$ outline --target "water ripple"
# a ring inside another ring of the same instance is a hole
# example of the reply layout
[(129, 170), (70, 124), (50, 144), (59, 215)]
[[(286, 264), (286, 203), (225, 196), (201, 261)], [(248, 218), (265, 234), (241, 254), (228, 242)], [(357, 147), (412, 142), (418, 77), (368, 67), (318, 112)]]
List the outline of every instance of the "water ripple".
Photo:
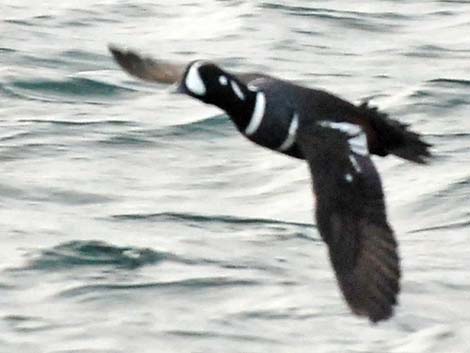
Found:
[(176, 258), (172, 254), (162, 251), (156, 251), (148, 248), (120, 247), (114, 246), (101, 241), (71, 241), (42, 251), (36, 258), (30, 261), (27, 269), (32, 270), (39, 270), (50, 271), (64, 269), (79, 266), (101, 266), (105, 265), (114, 266), (122, 268), (133, 269), (147, 265), (159, 263), (163, 261)]
[[(64, 120), (34, 119), (20, 119), (17, 121), (21, 123), (25, 123), (46, 124), (55, 126), (76, 127), (82, 127), (87, 128), (90, 126), (102, 127), (115, 126), (125, 126), (134, 127), (138, 125), (133, 121), (115, 120), (96, 120), (76, 121)], [(1, 137), (0, 140), (4, 140)]]
[(2, 318), (13, 330), (18, 332), (23, 333), (39, 332), (59, 328), (59, 325), (57, 325), (50, 323), (46, 319), (39, 317), (19, 315), (7, 315)]
[[(120, 95), (121, 93), (134, 91), (133, 89), (124, 87), (87, 78), (76, 78), (72, 77), (65, 80), (21, 80), (13, 81), (3, 85), (3, 89), (9, 93), (23, 98), (27, 98), (32, 100), (49, 101), (57, 101), (75, 103), (79, 100), (84, 100), (89, 103), (101, 103), (114, 96)], [(73, 99), (75, 96), (76, 100)]]
[(292, 226), (311, 229), (314, 225), (306, 223), (289, 222), (269, 219), (245, 218), (240, 218), (228, 215), (227, 216), (217, 215), (210, 216), (186, 213), (166, 212), (161, 213), (139, 214), (125, 214), (112, 216), (112, 219), (123, 221), (129, 221), (160, 222), (170, 221), (181, 222), (194, 225), (203, 225), (206, 223), (217, 223), (237, 225), (245, 225), (250, 224), (263, 225), (275, 225)]
[(127, 291), (154, 290), (166, 290), (175, 291), (179, 293), (184, 290), (188, 290), (192, 292), (200, 290), (206, 291), (204, 290), (228, 287), (238, 287), (257, 286), (261, 284), (259, 280), (236, 279), (225, 277), (204, 277), (200, 278), (194, 278), (179, 280), (160, 282), (131, 283), (109, 284), (84, 285), (61, 291), (58, 295), (60, 297), (68, 298), (84, 296), (91, 294), (115, 292)]
[(468, 88), (470, 85), (470, 80), (459, 79), (441, 78), (436, 78), (438, 79), (433, 79), (428, 81), (428, 82), (438, 84), (441, 86), (452, 86), (450, 87), (457, 86), (463, 86), (463, 88)]
[[(262, 7), (270, 9), (279, 10), (290, 15), (302, 17), (311, 17), (320, 20), (334, 21), (339, 26), (349, 27), (354, 29), (384, 32), (399, 28), (398, 21), (409, 19), (410, 16), (407, 16), (392, 12), (386, 12), (372, 13), (352, 11), (343, 11), (325, 8), (310, 7), (304, 6), (291, 6), (278, 3), (268, 3), (270, 2), (261, 4)], [(384, 22), (384, 20), (393, 20), (393, 22)]]
[(460, 229), (463, 230), (467, 228), (470, 228), (470, 221), (464, 221), (460, 222), (448, 223), (430, 227), (423, 227), (419, 229), (409, 231), (409, 233), (424, 233), (437, 231), (448, 230), (456, 230)]
[(276, 339), (271, 339), (256, 335), (231, 334), (218, 332), (214, 331), (200, 330), (168, 330), (163, 333), (170, 335), (179, 337), (194, 338), (227, 338), (231, 339), (235, 341), (246, 342), (274, 343), (280, 343), (280, 341)]
[(161, 135), (163, 134), (170, 137), (178, 137), (178, 138), (187, 136), (192, 138), (200, 138), (206, 136), (211, 136), (211, 138), (217, 137), (221, 137), (235, 134), (235, 130), (230, 120), (226, 114), (218, 114), (220, 115), (211, 116), (207, 118), (184, 124), (171, 126), (163, 130), (159, 130), (155, 135)]

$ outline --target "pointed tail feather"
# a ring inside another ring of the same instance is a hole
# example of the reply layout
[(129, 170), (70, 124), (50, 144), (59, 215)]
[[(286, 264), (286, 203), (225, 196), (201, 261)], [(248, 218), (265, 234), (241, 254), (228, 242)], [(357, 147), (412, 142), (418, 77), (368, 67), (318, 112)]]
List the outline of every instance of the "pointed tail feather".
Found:
[(364, 102), (358, 107), (366, 118), (372, 129), (376, 131), (377, 139), (376, 143), (371, 146), (371, 152), (378, 155), (384, 156), (388, 154), (393, 154), (404, 159), (421, 164), (426, 164), (432, 156), (429, 149), (432, 145), (422, 140), (422, 136), (408, 129), (408, 125), (389, 118), (385, 113), (381, 112), (375, 107), (370, 106), (368, 102)]

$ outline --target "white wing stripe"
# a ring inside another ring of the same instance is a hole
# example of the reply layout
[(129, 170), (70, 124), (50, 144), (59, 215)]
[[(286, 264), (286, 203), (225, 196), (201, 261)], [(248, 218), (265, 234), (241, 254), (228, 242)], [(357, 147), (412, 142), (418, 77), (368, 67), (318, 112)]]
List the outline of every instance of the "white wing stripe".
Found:
[(351, 138), (349, 140), (350, 147), (352, 151), (358, 154), (366, 156), (368, 155), (368, 147), (366, 134), (361, 130), (361, 131), (358, 135)]
[(363, 172), (362, 171), (356, 159), (352, 153), (349, 157), (350, 160), (355, 170), (359, 173)]
[(361, 127), (355, 124), (344, 122), (339, 122), (321, 121), (317, 123), (320, 125), (320, 126), (335, 129), (347, 134), (348, 136), (348, 141), (351, 151), (361, 155), (368, 156), (368, 149), (367, 138), (364, 132)]
[(317, 123), (322, 127), (326, 127), (342, 131), (350, 136), (352, 136), (356, 135), (362, 131), (362, 129), (358, 125), (346, 122), (335, 122), (322, 120)]

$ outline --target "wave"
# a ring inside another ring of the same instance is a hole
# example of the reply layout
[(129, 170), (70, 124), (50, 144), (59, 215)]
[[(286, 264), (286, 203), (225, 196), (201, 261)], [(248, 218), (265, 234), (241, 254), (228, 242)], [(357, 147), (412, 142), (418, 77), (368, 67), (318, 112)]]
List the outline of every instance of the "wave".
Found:
[(198, 140), (199, 143), (208, 139), (222, 138), (227, 136), (236, 134), (235, 129), (227, 116), (223, 114), (221, 114), (184, 124), (167, 126), (156, 129), (135, 129), (130, 131), (114, 134), (98, 142), (105, 145), (129, 145), (127, 146), (161, 144), (181, 142), (188, 138), (193, 142)]
[(228, 136), (236, 133), (232, 123), (226, 114), (217, 114), (219, 115), (212, 116), (192, 122), (184, 124), (170, 126), (155, 133), (158, 135), (165, 135), (171, 137), (182, 137), (189, 136), (192, 138), (198, 138), (207, 136), (211, 136), (211, 138)]
[(114, 246), (102, 241), (71, 241), (66, 243), (55, 246), (52, 248), (43, 250), (30, 261), (26, 267), (22, 269), (47, 271), (56, 270), (68, 270), (72, 267), (95, 266), (112, 266), (121, 268), (132, 269), (138, 268), (146, 265), (159, 263), (163, 261), (178, 259), (175, 255), (167, 252), (154, 250), (147, 248), (125, 247)]
[(132, 121), (120, 120), (86, 120), (78, 121), (76, 120), (72, 121), (62, 120), (40, 119), (18, 119), (17, 121), (20, 123), (51, 124), (50, 125), (60, 126), (83, 127), (95, 126), (99, 127), (106, 126), (125, 126), (134, 127), (138, 125)]
[(333, 17), (340, 19), (346, 17), (352, 18), (361, 17), (383, 19), (393, 19), (397, 20), (404, 19), (409, 19), (412, 15), (407, 15), (401, 14), (394, 12), (365, 12), (346, 10), (338, 10), (329, 8), (319, 7), (298, 6), (288, 5), (278, 3), (268, 2), (264, 2), (260, 7), (271, 9), (279, 9), (291, 13), (304, 15), (306, 16), (318, 14), (327, 14)]
[(57, 296), (67, 298), (87, 296), (87, 295), (101, 293), (105, 293), (109, 294), (110, 291), (114, 291), (151, 290), (168, 290), (180, 293), (185, 290), (193, 291), (196, 290), (203, 290), (227, 287), (237, 287), (256, 286), (261, 284), (261, 282), (256, 280), (236, 279), (221, 276), (219, 277), (208, 277), (194, 278), (179, 280), (156, 282), (134, 283), (106, 284), (84, 285), (61, 291)]
[(384, 350), (392, 352), (429, 353), (436, 353), (449, 351), (460, 352), (467, 352), (466, 346), (468, 348), (468, 336), (470, 332), (470, 325), (460, 324), (455, 325), (439, 324), (435, 324), (431, 326), (412, 333), (404, 337), (386, 343), (386, 347), (378, 347), (377, 351), (384, 351)]
[(303, 228), (312, 228), (312, 224), (307, 223), (289, 222), (271, 219), (253, 218), (242, 218), (226, 215), (203, 215), (187, 213), (167, 212), (160, 213), (140, 214), (125, 214), (112, 216), (112, 219), (122, 221), (135, 221), (156, 222), (175, 221), (192, 224), (199, 224), (214, 223), (242, 225), (251, 224), (276, 225), (291, 226)]
[(447, 223), (435, 226), (421, 228), (419, 229), (409, 231), (409, 233), (418, 233), (439, 231), (446, 230), (452, 230), (465, 229), (470, 226), (470, 221), (461, 221), (463, 222), (459, 222)]
[[(33, 188), (20, 188), (2, 183), (0, 186), (0, 193), (5, 199), (16, 200), (27, 200), (37, 202), (51, 202), (69, 206), (74, 205), (81, 205), (102, 204), (114, 201), (112, 196), (97, 193), (85, 192), (80, 192), (68, 189), (64, 189), (41, 185)], [(1, 156), (0, 160), (7, 160), (14, 157), (10, 155), (5, 157)]]
[(470, 105), (470, 100), (467, 92), (470, 85), (470, 81), (461, 79), (443, 78), (429, 79), (409, 93), (408, 98), (410, 99), (411, 107), (407, 107), (409, 112), (415, 110), (422, 113), (424, 107), (429, 109), (429, 113), (434, 115), (438, 112), (447, 111), (451, 110), (464, 109)]
[[(235, 259), (229, 259), (198, 257), (192, 255), (179, 255), (171, 252), (146, 248), (113, 245), (102, 241), (93, 240), (87, 241), (77, 240), (64, 243), (29, 254), (27, 263), (22, 267), (9, 268), (9, 272), (16, 273), (23, 273), (27, 271), (55, 272), (62, 271), (70, 272), (74, 268), (80, 270), (84, 268), (92, 267), (101, 269), (106, 268), (113, 268), (121, 270), (135, 270), (145, 266), (157, 266), (167, 263), (175, 264), (181, 266), (214, 267), (214, 272), (218, 269), (239, 270), (257, 270), (263, 272), (278, 273), (281, 269), (275, 265), (267, 265), (261, 262), (251, 261), (242, 261)], [(252, 284), (251, 280), (234, 280), (223, 277), (216, 278), (188, 279), (166, 282), (151, 283), (111, 284), (86, 285), (76, 291), (91, 291), (96, 290), (164, 287), (166, 288), (177, 287), (219, 286), (232, 285)]]
[(303, 17), (312, 17), (321, 20), (334, 21), (339, 25), (364, 31), (383, 32), (387, 32), (394, 29), (399, 28), (398, 21), (409, 20), (412, 16), (391, 12), (369, 12), (349, 11), (315, 7), (301, 6), (291, 6), (283, 4), (270, 2), (266, 2), (261, 5), (261, 7), (275, 10), (279, 10), (289, 15)]
[[(204, 215), (188, 213), (168, 212), (160, 213), (138, 214), (124, 214), (111, 216), (110, 220), (116, 222), (168, 223), (201, 229), (218, 233), (230, 231), (244, 231), (248, 228), (254, 231), (260, 231), (264, 234), (269, 233), (274, 235), (278, 239), (298, 239), (305, 240), (309, 242), (321, 242), (314, 230), (316, 226), (310, 223), (291, 222), (272, 219), (254, 218), (246, 218), (227, 215)], [(220, 267), (238, 267), (239, 265), (230, 264), (219, 262)]]
[(433, 84), (437, 84), (440, 86), (462, 86), (466, 89), (470, 84), (470, 80), (459, 79), (443, 78), (436, 78), (438, 79), (433, 79), (426, 82), (428, 82)]
[(429, 219), (426, 226), (411, 232), (414, 233), (439, 230), (455, 230), (459, 229), (464, 230), (469, 224), (468, 220), (470, 216), (470, 209), (468, 206), (468, 196), (470, 193), (470, 177), (468, 176), (439, 186), (422, 197), (413, 202), (411, 212), (425, 219)]
[(131, 88), (118, 85), (81, 77), (72, 77), (65, 80), (49, 80), (45, 79), (29, 80), (17, 80), (2, 85), (0, 89), (11, 95), (32, 100), (36, 100), (48, 102), (54, 102), (58, 101), (66, 103), (77, 103), (77, 101), (89, 103), (101, 104), (109, 99), (114, 99), (125, 92), (135, 92)]
[[(112, 127), (133, 127), (137, 126), (136, 122), (120, 120), (74, 120), (66, 121), (68, 120), (36, 119), (18, 119), (17, 122), (23, 124), (34, 124), (37, 129), (30, 128), (26, 131), (6, 132), (4, 135), (0, 136), (0, 142), (17, 142), (26, 141), (23, 146), (27, 146), (27, 140), (34, 139), (40, 137), (45, 137), (45, 138), (58, 135), (58, 130), (52, 130), (55, 128), (64, 128), (62, 133), (67, 136), (70, 132), (69, 128), (74, 130), (74, 132), (81, 128), (87, 131), (91, 127), (101, 128)], [(53, 129), (47, 129), (48, 125)]]
[(0, 47), (0, 53), (6, 53), (11, 54), (9, 53), (14, 53), (18, 52), (16, 50), (12, 48)]
[(168, 330), (163, 332), (168, 335), (173, 336), (192, 339), (199, 338), (227, 338), (235, 341), (246, 342), (274, 343), (280, 344), (281, 340), (263, 337), (259, 335), (239, 334), (232, 334), (207, 330)]
[(399, 54), (407, 57), (416, 58), (447, 58), (450, 54), (454, 57), (458, 56), (467, 57), (470, 51), (466, 49), (456, 49), (445, 47), (441, 45), (426, 44), (422, 45), (414, 46), (405, 50), (400, 49)]

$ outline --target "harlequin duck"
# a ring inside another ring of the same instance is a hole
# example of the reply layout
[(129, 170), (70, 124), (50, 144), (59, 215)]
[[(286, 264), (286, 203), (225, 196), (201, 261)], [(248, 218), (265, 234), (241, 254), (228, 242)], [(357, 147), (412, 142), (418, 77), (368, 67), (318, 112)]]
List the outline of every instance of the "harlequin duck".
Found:
[(256, 73), (231, 73), (210, 62), (196, 61), (183, 65), (143, 57), (133, 52), (110, 47), (110, 51), (119, 65), (130, 74), (148, 81), (171, 84), (177, 82), (179, 91), (208, 104), (214, 105), (225, 111), (241, 133), (254, 143), (290, 156), (307, 161), (313, 180), (313, 190), (317, 199), (316, 218), (320, 235), (328, 247), (330, 259), (341, 291), (350, 308), (355, 314), (368, 317), (373, 323), (392, 317), (400, 287), (400, 262), (397, 243), (392, 229), (387, 220), (384, 196), (379, 176), (369, 154), (384, 156), (392, 154), (410, 161), (425, 164), (431, 156), (428, 143), (404, 124), (389, 118), (386, 114), (367, 104), (355, 105), (325, 91), (308, 88), (267, 75)]

